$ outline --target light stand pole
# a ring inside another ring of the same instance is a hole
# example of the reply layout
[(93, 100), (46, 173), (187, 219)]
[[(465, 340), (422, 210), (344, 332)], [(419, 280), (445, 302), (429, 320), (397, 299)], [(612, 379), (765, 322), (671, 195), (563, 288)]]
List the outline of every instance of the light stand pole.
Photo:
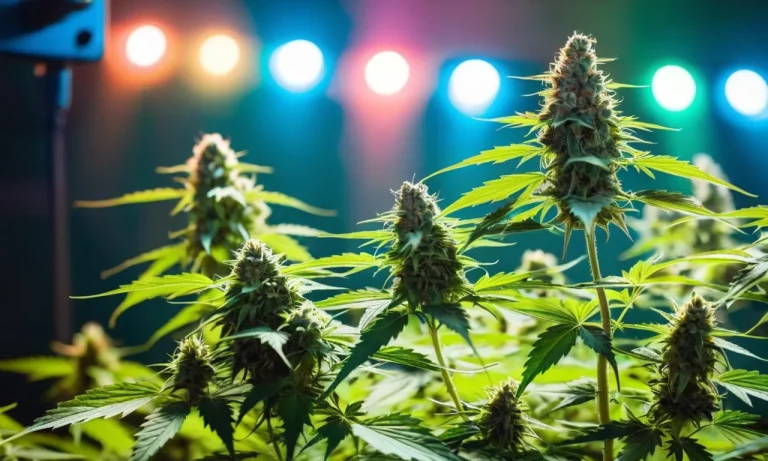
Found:
[(0, 0), (0, 54), (6, 54), (34, 61), (42, 71), (46, 117), (48, 176), (48, 205), (52, 226), (52, 263), (54, 338), (62, 342), (69, 342), (72, 334), (72, 318), (69, 300), (70, 292), (69, 204), (66, 178), (65, 131), (66, 119), (71, 100), (72, 76), (71, 63), (99, 61), (103, 56), (106, 32), (107, 0)]

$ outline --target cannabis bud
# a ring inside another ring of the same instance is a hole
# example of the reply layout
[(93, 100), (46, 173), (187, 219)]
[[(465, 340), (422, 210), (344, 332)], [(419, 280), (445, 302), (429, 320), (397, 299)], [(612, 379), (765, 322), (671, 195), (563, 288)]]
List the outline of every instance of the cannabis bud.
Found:
[[(228, 293), (232, 296), (240, 295), (240, 302), (234, 303), (232, 311), (248, 310), (251, 322), (257, 320), (266, 321), (265, 315), (274, 315), (287, 311), (297, 305), (299, 301), (299, 296), (295, 289), (291, 287), (287, 278), (280, 273), (281, 258), (273, 253), (271, 249), (263, 243), (255, 239), (251, 239), (243, 244), (237, 252), (232, 272), (237, 281), (231, 287)], [(238, 312), (240, 319), (245, 318)], [(273, 321), (268, 324), (273, 325)]]
[(480, 415), (477, 422), (487, 443), (508, 453), (519, 453), (524, 451), (524, 436), (526, 432), (526, 425), (524, 417), (524, 404), (516, 397), (517, 385), (514, 381), (511, 380), (497, 387), (493, 387), (488, 390), (488, 402), (482, 406)]
[(237, 278), (240, 285), (248, 287), (260, 287), (264, 282), (268, 282), (279, 276), (279, 269), (280, 259), (273, 254), (272, 250), (263, 243), (254, 239), (247, 241), (237, 250), (235, 263), (233, 267), (233, 273)]
[(436, 304), (452, 301), (466, 290), (466, 281), (464, 277), (462, 264), (459, 260), (456, 242), (452, 239), (446, 224), (435, 219), (439, 213), (435, 196), (431, 195), (424, 184), (414, 184), (405, 181), (396, 195), (396, 203), (393, 211), (397, 218), (394, 225), (398, 238), (397, 243), (390, 256), (397, 266), (396, 275), (397, 280), (396, 289), (414, 304)]
[(205, 394), (209, 383), (213, 379), (215, 371), (211, 363), (211, 352), (201, 337), (192, 336), (182, 340), (175, 352), (170, 367), (173, 374), (172, 381), (174, 389), (186, 390), (188, 399), (192, 404)]
[[(224, 336), (250, 329), (265, 326), (273, 330), (281, 329), (285, 323), (285, 316), (301, 305), (303, 299), (287, 277), (281, 274), (281, 258), (273, 254), (270, 248), (258, 240), (252, 239), (243, 244), (237, 252), (232, 271), (235, 280), (227, 292), (225, 304), (226, 313), (219, 322)], [(268, 381), (287, 375), (289, 369), (280, 356), (270, 345), (263, 343), (259, 338), (245, 338), (234, 340), (231, 345), (233, 354), (233, 374), (237, 374), (240, 370), (246, 370), (250, 378), (256, 382)]]
[(190, 227), (188, 257), (199, 265), (204, 273), (223, 273), (225, 267), (211, 255), (213, 249), (222, 249), (227, 252), (237, 247), (259, 226), (263, 226), (270, 211), (266, 204), (250, 200), (245, 195), (255, 187), (254, 179), (240, 175), (238, 156), (231, 148), (228, 141), (223, 139), (220, 134), (206, 134), (193, 149), (194, 154), (188, 161), (189, 177), (187, 186), (194, 190), (194, 196), (189, 208)]
[(287, 321), (287, 328), (291, 333), (291, 341), (298, 347), (304, 349), (309, 349), (315, 346), (321, 338), (324, 330), (331, 323), (331, 317), (325, 312), (318, 309), (308, 302), (306, 302), (289, 314)]
[[(556, 256), (539, 249), (537, 250), (525, 250), (522, 256), (521, 264), (517, 271), (525, 272), (542, 271), (556, 267), (558, 262)], [(566, 280), (564, 276), (561, 272), (551, 271), (553, 272), (536, 274), (535, 279), (554, 284), (564, 284)], [(546, 296), (551, 293), (547, 290), (536, 290), (535, 294), (542, 296)]]
[(53, 343), (52, 348), (56, 353), (67, 356), (77, 358), (82, 372), (86, 375), (88, 369), (95, 366), (96, 367), (112, 370), (116, 369), (119, 365), (119, 354), (114, 348), (111, 340), (107, 335), (101, 325), (93, 322), (88, 322), (82, 326), (81, 332), (74, 335), (73, 344), (69, 345), (56, 342)]
[(225, 187), (235, 184), (238, 174), (236, 168), (239, 163), (235, 152), (231, 149), (229, 141), (224, 139), (221, 135), (217, 134), (205, 134), (193, 148), (193, 155), (188, 161), (190, 176), (189, 181), (196, 189), (209, 191), (217, 187)]
[(620, 158), (620, 131), (617, 127), (616, 102), (606, 86), (606, 78), (597, 67), (598, 59), (594, 50), (595, 39), (576, 33), (570, 38), (557, 57), (547, 81), (551, 86), (551, 91), (546, 91), (543, 108), (539, 116), (540, 120), (547, 123), (539, 134), (539, 140), (554, 157), (548, 166), (547, 175), (552, 185), (544, 192), (555, 199), (560, 210), (559, 221), (565, 223), (568, 228), (581, 227), (589, 228), (593, 223), (603, 226), (612, 221), (623, 225), (623, 218), (619, 209), (611, 205), (621, 189), (616, 174), (616, 159)]
[(711, 420), (714, 412), (718, 410), (718, 395), (711, 379), (717, 359), (712, 334), (714, 327), (714, 311), (710, 304), (695, 293), (684, 306), (678, 309), (671, 325), (662, 356), (662, 363), (659, 367), (659, 376), (654, 390), (656, 401), (652, 410), (652, 417), (656, 420), (670, 419), (697, 424), (703, 419)]
[(396, 194), (396, 203), (395, 208), (398, 218), (395, 224), (398, 233), (401, 238), (408, 235), (421, 230), (425, 226), (431, 226), (435, 217), (439, 214), (440, 211), (435, 198), (429, 194), (427, 186), (421, 183), (413, 184), (409, 182), (404, 182), (400, 189)]
[(120, 353), (114, 346), (111, 339), (105, 332), (102, 326), (93, 322), (85, 323), (80, 332), (76, 333), (73, 338), (72, 344), (65, 344), (58, 342), (53, 342), (52, 349), (55, 353), (73, 358), (75, 368), (73, 373), (64, 377), (50, 392), (51, 397), (57, 399), (67, 399), (84, 392), (89, 388), (113, 384), (115, 372), (120, 368)]

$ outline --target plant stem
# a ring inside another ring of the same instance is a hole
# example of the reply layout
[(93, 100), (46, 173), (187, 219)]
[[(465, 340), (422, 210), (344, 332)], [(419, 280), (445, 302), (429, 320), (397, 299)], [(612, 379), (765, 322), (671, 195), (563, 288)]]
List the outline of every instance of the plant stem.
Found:
[(458, 413), (465, 421), (469, 420), (465, 413), (459, 396), (456, 388), (453, 383), (451, 376), (447, 368), (446, 362), (443, 356), (437, 329), (434, 324), (434, 321), (428, 321), (428, 326), (432, 340), (437, 360), (441, 368), (442, 378), (447, 391), (451, 397)]
[(271, 418), (267, 415), (266, 420), (269, 437), (272, 443), (274, 450), (279, 461), (283, 461), (283, 457), (280, 449), (279, 444), (274, 434), (273, 429), (271, 423)]
[[(598, 419), (600, 424), (608, 424), (610, 421), (608, 372), (607, 367), (607, 359), (602, 355), (598, 355), (597, 374), (597, 393)], [(595, 227), (593, 224), (589, 231), (585, 230), (586, 243), (593, 280), (597, 281), (602, 279), (597, 254), (595, 232)], [(604, 288), (596, 288), (600, 308), (603, 331), (607, 338), (611, 339), (612, 335), (611, 326), (611, 316), (608, 302)], [(613, 461), (613, 440), (609, 439), (604, 442), (603, 461)]]

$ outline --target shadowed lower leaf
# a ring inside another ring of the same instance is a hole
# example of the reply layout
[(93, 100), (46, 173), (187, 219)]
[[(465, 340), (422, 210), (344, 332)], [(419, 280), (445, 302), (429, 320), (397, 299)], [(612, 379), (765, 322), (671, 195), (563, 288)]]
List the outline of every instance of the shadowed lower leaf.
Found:
[(588, 347), (605, 358), (614, 370), (618, 389), (620, 390), (620, 383), (618, 367), (612, 346), (611, 339), (608, 338), (601, 328), (593, 326), (581, 326), (579, 329), (579, 336)]
[(311, 425), (311, 421), (310, 417), (314, 411), (313, 398), (295, 389), (292, 390), (283, 395), (278, 406), (278, 412), (283, 421), (284, 437), (288, 461), (292, 460), (295, 452), (296, 445), (305, 425)]
[(232, 409), (226, 401), (210, 399), (206, 398), (201, 400), (198, 406), (198, 410), (203, 420), (206, 427), (210, 427), (219, 437), (230, 454), (234, 457), (234, 446), (232, 420)]

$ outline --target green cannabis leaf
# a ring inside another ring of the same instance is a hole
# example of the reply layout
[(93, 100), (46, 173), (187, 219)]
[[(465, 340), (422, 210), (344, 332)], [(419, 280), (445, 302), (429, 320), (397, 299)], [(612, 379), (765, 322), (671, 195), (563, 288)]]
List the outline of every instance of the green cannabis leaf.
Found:
[(663, 434), (657, 428), (647, 427), (632, 433), (625, 437), (624, 441), (624, 445), (616, 461), (642, 461), (653, 455), (657, 447), (661, 447)]
[(324, 396), (330, 395), (340, 383), (356, 369), (392, 340), (396, 338), (405, 327), (408, 322), (408, 313), (399, 309), (394, 309), (383, 314), (372, 323), (367, 330), (363, 331), (358, 342), (344, 361), (341, 368), (332, 383), (325, 391)]
[(592, 326), (581, 326), (578, 331), (578, 335), (587, 346), (605, 358), (614, 370), (617, 384), (619, 383), (619, 372), (618, 367), (612, 346), (611, 341), (600, 328)]
[(390, 455), (403, 460), (428, 461), (458, 461), (462, 460), (437, 438), (431, 435), (428, 430), (420, 426), (420, 421), (409, 416), (398, 414), (393, 414), (362, 422), (351, 423), (352, 434), (368, 443), (373, 448), (383, 454)]
[(91, 201), (79, 201), (75, 202), (75, 207), (86, 208), (102, 208), (130, 204), (144, 203), (162, 201), (182, 198), (190, 192), (185, 189), (169, 188), (158, 188), (154, 189), (130, 193), (117, 198), (105, 200)]
[(302, 433), (305, 426), (311, 426), (311, 421), (310, 417), (314, 411), (313, 398), (297, 389), (293, 389), (283, 396), (279, 404), (278, 411), (283, 421), (284, 437), (287, 450), (287, 460), (293, 459), (296, 445), (299, 438)]
[(386, 347), (382, 348), (371, 357), (376, 360), (428, 371), (440, 371), (440, 367), (423, 354), (414, 351), (405, 347)]
[(226, 401), (215, 399), (204, 399), (199, 402), (198, 407), (199, 412), (206, 426), (211, 428), (221, 439), (231, 456), (235, 457), (232, 421), (232, 409)]
[(183, 403), (174, 403), (172, 404), (160, 407), (148, 416), (136, 436), (136, 443), (131, 457), (131, 461), (147, 461), (156, 453), (171, 439), (178, 433), (186, 418), (190, 411), (190, 407)]
[(139, 409), (159, 396), (160, 390), (157, 386), (151, 383), (121, 383), (90, 390), (86, 394), (81, 395), (70, 401), (60, 403), (56, 409), (49, 410), (46, 415), (35, 420), (34, 424), (23, 431), (0, 442), (1, 445), (29, 433), (49, 429), (54, 429), (74, 424), (84, 423), (99, 418), (109, 418), (119, 415), (123, 417)]
[(730, 370), (721, 374), (714, 379), (714, 382), (732, 393), (741, 400), (751, 406), (750, 396), (768, 401), (768, 376), (762, 375), (757, 371), (737, 370)]
[(573, 325), (554, 325), (545, 330), (536, 341), (525, 364), (525, 368), (523, 372), (523, 378), (518, 388), (517, 395), (520, 396), (537, 375), (543, 373), (558, 362), (563, 357), (569, 353), (579, 335), (580, 327)]

